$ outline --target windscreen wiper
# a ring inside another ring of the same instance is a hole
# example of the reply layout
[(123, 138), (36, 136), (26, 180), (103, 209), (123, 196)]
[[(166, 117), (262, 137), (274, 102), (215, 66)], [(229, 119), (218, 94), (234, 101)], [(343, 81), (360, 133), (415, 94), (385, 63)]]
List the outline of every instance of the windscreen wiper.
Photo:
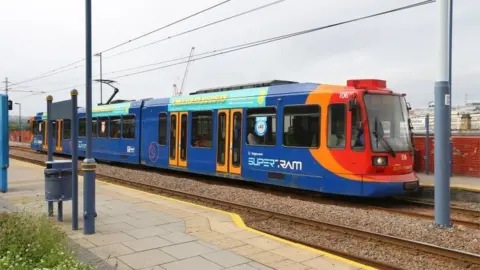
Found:
[(388, 142), (384, 137), (379, 135), (377, 130), (378, 122), (377, 118), (375, 118), (375, 131), (373, 131), (373, 133), (376, 138), (378, 144), (378, 140), (380, 140), (384, 146), (392, 156), (393, 157), (395, 158), (396, 156), (396, 154), (394, 150)]

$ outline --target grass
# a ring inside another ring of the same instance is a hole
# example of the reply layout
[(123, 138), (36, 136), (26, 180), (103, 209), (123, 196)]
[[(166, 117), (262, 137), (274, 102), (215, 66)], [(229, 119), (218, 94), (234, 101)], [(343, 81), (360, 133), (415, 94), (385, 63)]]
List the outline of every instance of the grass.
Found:
[(42, 215), (29, 213), (10, 213), (8, 214), (0, 214), (0, 269), (17, 269), (21, 270), (40, 269), (74, 269), (87, 270), (94, 269), (89, 266), (78, 261), (73, 254), (68, 248), (68, 242), (66, 234), (50, 220), (46, 215)]

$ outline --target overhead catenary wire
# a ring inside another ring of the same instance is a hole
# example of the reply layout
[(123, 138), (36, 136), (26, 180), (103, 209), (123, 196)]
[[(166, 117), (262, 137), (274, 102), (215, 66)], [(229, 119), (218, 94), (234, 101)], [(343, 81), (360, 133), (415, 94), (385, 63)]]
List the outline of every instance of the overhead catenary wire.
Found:
[[(129, 40), (116, 45), (100, 52), (101, 53), (107, 52), (140, 39), (157, 32), (171, 26), (191, 18), (201, 14), (232, 1), (233, 0), (226, 0), (209, 7), (199, 11), (187, 16), (168, 24), (136, 37)], [(24, 83), (33, 81), (58, 74), (60, 70), (74, 65), (85, 61), (85, 58), (82, 59), (60, 67), (54, 69), (36, 76), (26, 79), (15, 84), (15, 85), (19, 85)], [(70, 70), (77, 68), (77, 67), (69, 69)], [(95, 53), (92, 57), (96, 54), (99, 53)]]
[(137, 37), (127, 41), (114, 46), (108, 49), (102, 51), (99, 53), (104, 53), (110, 51), (119, 47), (127, 44), (139, 39), (147, 36), (171, 26), (188, 19), (198, 15), (222, 5), (223, 5), (233, 0), (226, 0), (224, 1), (219, 3), (200, 11), (183, 18), (156, 29), (147, 33), (141, 35)]
[[(233, 46), (223, 49), (211, 51), (203, 54), (211, 53), (210, 55), (198, 57), (201, 54), (197, 54), (195, 58), (189, 61), (197, 61), (229, 53), (274, 42), (281, 40), (314, 32), (359, 21), (384, 15), (405, 10), (410, 9), (429, 4), (434, 3), (436, 0), (427, 0), (420, 2), (400, 7), (352, 19), (343, 21), (336, 23), (309, 29), (288, 34), (278, 36), (257, 41)], [(174, 66), (186, 63), (186, 61), (179, 62), (154, 68), (126, 74), (112, 78), (115, 79), (127, 77), (141, 74)], [(47, 92), (48, 93), (69, 90), (75, 87), (85, 86), (84, 85), (79, 85)], [(184, 57), (174, 59), (165, 61), (162, 62), (172, 62), (176, 60), (184, 59)], [(154, 63), (146, 66), (156, 65)]]
[(279, 0), (260, 6), (231, 16), (209, 23), (205, 24), (201, 26), (193, 28), (177, 34), (161, 39), (130, 49), (105, 57), (105, 59), (112, 58), (118, 56), (150, 46), (164, 41), (170, 40), (177, 37), (206, 28), (226, 21), (254, 12), (261, 10), (274, 5), (275, 5), (288, 0)]
[[(413, 4), (404, 6), (397, 8), (360, 17), (336, 23), (318, 27), (283, 35), (261, 40), (230, 47), (234, 49), (221, 51), (213, 54), (201, 57), (199, 57), (189, 60), (193, 62), (237, 51), (266, 44), (293, 37), (303, 35), (322, 30), (367, 19), (384, 15), (396, 12), (413, 8), (421, 6), (435, 2), (435, 0), (428, 0)], [(186, 63), (187, 61), (180, 62), (155, 68), (145, 70), (114, 77), (111, 79), (115, 79), (127, 77), (140, 74), (157, 70)]]

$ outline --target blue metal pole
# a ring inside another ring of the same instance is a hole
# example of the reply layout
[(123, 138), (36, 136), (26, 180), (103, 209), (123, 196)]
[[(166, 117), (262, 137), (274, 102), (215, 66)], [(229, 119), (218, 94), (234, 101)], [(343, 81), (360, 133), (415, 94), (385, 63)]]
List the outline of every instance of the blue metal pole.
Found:
[(430, 139), (429, 120), (429, 114), (427, 114), (425, 118), (426, 137), (425, 140), (425, 166), (426, 174), (428, 175), (430, 171), (430, 166), (429, 168), (430, 162), (429, 154), (430, 152), (430, 146), (429, 148), (430, 143)]
[(0, 167), (1, 165), (0, 172), (0, 191), (4, 193), (8, 191), (8, 180), (9, 154), (9, 147), (8, 124), (8, 96), (4, 95), (0, 95), (0, 138)]
[[(47, 101), (47, 132), (45, 141), (47, 144), (47, 161), (53, 161), (53, 149), (52, 130), (53, 128), (51, 118), (51, 109), (53, 98), (50, 94), (46, 99)], [(52, 201), (48, 201), (48, 214), (49, 216), (53, 216), (53, 203)]]
[(71, 132), (71, 140), (72, 146), (71, 150), (72, 156), (72, 230), (78, 230), (78, 135), (77, 112), (77, 102), (78, 90), (71, 90), (72, 106)]
[(58, 208), (57, 211), (58, 211), (57, 220), (59, 222), (63, 222), (63, 203), (62, 201), (58, 201), (58, 205), (57, 203)]
[(95, 234), (95, 176), (96, 164), (92, 154), (92, 35), (91, 12), (91, 0), (86, 0), (86, 76), (86, 124), (87, 142), (86, 157), (83, 162), (82, 167), (84, 178), (84, 234)]
[(439, 57), (439, 63), (438, 76), (435, 85), (435, 125), (434, 129), (435, 149), (434, 182), (435, 218), (435, 224), (444, 227), (450, 227), (450, 199), (449, 150), (449, 125), (451, 116), (450, 111), (450, 101), (448, 75), (449, 70), (448, 55), (448, 0), (437, 0), (438, 15)]
[(450, 148), (450, 176), (454, 175), (453, 174), (453, 145), (451, 127), (451, 122), (452, 100), (452, 48), (453, 38), (452, 34), (453, 28), (453, 0), (449, 0), (449, 46), (448, 50), (449, 58), (448, 64), (449, 72), (449, 77), (448, 79), (449, 83), (450, 105), (449, 103), (450, 109), (449, 126), (450, 126), (449, 130)]

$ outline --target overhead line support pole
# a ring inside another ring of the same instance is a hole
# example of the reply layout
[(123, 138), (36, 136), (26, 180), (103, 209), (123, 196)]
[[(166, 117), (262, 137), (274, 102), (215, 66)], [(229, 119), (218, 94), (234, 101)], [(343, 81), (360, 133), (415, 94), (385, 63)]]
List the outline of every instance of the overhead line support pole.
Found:
[(449, 76), (448, 45), (449, 41), (448, 37), (449, 29), (448, 22), (449, 8), (449, 4), (448, 0), (437, 0), (438, 38), (437, 43), (439, 47), (438, 64), (438, 72), (436, 80), (434, 93), (435, 97), (435, 123), (434, 130), (435, 150), (434, 158), (435, 162), (434, 167), (434, 180), (435, 224), (442, 227), (451, 227), (450, 218), (450, 160), (449, 125), (451, 121), (450, 107), (451, 101), (449, 91), (450, 91)]

